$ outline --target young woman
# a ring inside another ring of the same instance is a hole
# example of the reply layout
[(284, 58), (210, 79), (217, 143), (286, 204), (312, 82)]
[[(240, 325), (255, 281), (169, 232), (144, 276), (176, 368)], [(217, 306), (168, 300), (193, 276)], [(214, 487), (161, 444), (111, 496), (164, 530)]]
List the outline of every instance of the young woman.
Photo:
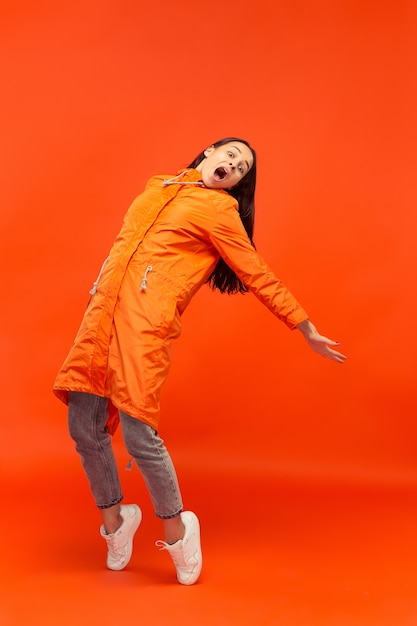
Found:
[(111, 437), (120, 421), (126, 447), (143, 475), (157, 516), (163, 520), (165, 540), (156, 543), (170, 553), (176, 567), (178, 582), (189, 586), (198, 580), (202, 564), (199, 523), (196, 515), (190, 511), (184, 511), (176, 474), (170, 456), (159, 434), (160, 392), (171, 365), (171, 341), (181, 333), (181, 315), (198, 289), (207, 282), (215, 289), (231, 294), (250, 290), (270, 311), (290, 328), (300, 330), (311, 348), (323, 356), (342, 364), (346, 357), (334, 349), (337, 343), (319, 334), (303, 309), (257, 253), (252, 241), (254, 218), (254, 198), (256, 179), (256, 153), (245, 140), (229, 137), (216, 142), (198, 155), (188, 168), (173, 175), (158, 175), (150, 179), (143, 193), (133, 202), (126, 215), (121, 229), (91, 291), (91, 298), (73, 345), (57, 377), (54, 387), (55, 394), (69, 405), (69, 428), (89, 480), (92, 493), (103, 519), (101, 534), (107, 543), (107, 567), (116, 570), (124, 569), (131, 556), (134, 535), (141, 521), (141, 512), (138, 506), (120, 504), (123, 498), (117, 469), (111, 445)]

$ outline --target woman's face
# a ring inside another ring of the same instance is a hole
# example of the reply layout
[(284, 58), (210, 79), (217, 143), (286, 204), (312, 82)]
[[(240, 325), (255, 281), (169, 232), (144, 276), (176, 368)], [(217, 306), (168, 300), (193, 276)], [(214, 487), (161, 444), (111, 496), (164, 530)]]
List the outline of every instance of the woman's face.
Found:
[(251, 149), (245, 144), (237, 141), (233, 141), (217, 147), (211, 146), (204, 151), (205, 157), (196, 169), (201, 172), (203, 182), (206, 187), (217, 189), (230, 189), (236, 186), (249, 171), (253, 164), (253, 157)]

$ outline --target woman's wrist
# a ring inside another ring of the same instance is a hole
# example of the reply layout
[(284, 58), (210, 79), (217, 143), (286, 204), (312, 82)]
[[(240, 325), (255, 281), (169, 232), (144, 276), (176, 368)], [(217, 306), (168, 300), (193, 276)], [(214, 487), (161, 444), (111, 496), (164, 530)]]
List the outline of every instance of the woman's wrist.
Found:
[(302, 322), (301, 322), (295, 327), (306, 337), (310, 336), (318, 331), (316, 329), (315, 327), (309, 319), (307, 319)]

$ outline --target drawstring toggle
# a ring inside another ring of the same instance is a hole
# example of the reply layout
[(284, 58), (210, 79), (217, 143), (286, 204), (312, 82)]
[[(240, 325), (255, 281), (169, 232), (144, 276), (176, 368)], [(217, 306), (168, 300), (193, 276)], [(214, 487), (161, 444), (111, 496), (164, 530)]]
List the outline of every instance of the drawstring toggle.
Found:
[(148, 265), (146, 269), (142, 280), (141, 287), (141, 291), (146, 291), (147, 287), (147, 277), (149, 272), (153, 269), (151, 265)]

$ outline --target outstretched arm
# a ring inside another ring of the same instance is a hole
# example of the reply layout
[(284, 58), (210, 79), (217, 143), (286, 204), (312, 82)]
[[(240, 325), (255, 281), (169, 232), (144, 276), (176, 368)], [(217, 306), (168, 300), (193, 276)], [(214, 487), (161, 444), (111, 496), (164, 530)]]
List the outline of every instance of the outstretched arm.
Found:
[(340, 343), (329, 339), (319, 334), (319, 333), (313, 324), (307, 319), (296, 326), (297, 329), (301, 331), (310, 348), (325, 358), (328, 358), (339, 363), (344, 363), (346, 356), (330, 347), (333, 346), (338, 346)]
[[(323, 356), (342, 364), (347, 357), (331, 348), (340, 344), (320, 335), (315, 327), (309, 320), (307, 314), (292, 294), (274, 274), (251, 244), (235, 206), (216, 205), (216, 214), (208, 236), (224, 260), (240, 279), (265, 306), (291, 329), (297, 328), (301, 331), (312, 350)], [(220, 200), (224, 202), (225, 198), (219, 195)]]

